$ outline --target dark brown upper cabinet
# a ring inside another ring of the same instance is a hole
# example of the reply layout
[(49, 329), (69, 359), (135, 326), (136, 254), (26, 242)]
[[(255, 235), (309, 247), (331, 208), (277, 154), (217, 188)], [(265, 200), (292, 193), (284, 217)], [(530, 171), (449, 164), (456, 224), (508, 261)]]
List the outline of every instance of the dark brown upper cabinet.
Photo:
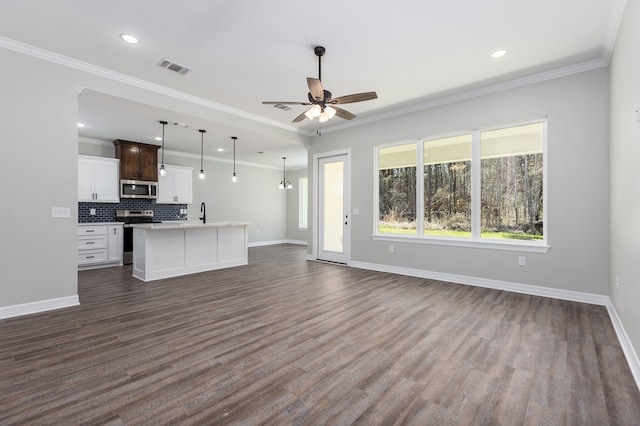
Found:
[(157, 165), (157, 153), (159, 146), (123, 140), (115, 140), (114, 142), (116, 153), (116, 158), (120, 159), (120, 179), (151, 181), (155, 182), (158, 180)]

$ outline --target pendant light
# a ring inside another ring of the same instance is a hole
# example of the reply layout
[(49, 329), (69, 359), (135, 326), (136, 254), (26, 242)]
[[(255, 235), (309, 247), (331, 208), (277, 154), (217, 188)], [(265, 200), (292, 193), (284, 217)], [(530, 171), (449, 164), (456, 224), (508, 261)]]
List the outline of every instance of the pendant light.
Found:
[(286, 179), (286, 157), (282, 157), (283, 161), (283, 180), (280, 182), (279, 189), (292, 189), (293, 187), (291, 183), (291, 182)]
[(236, 143), (237, 137), (233, 136), (231, 138), (233, 141), (233, 169), (232, 182), (237, 182), (236, 167)]
[(169, 123), (166, 121), (159, 121), (159, 122), (162, 126), (162, 153), (160, 170), (159, 172), (160, 176), (165, 176), (166, 172), (164, 164), (164, 152), (165, 132), (165, 126)]
[(199, 175), (199, 179), (204, 180), (206, 177), (206, 175), (203, 168), (203, 141), (204, 133), (206, 133), (206, 130), (200, 129), (199, 131), (201, 134), (201, 167)]

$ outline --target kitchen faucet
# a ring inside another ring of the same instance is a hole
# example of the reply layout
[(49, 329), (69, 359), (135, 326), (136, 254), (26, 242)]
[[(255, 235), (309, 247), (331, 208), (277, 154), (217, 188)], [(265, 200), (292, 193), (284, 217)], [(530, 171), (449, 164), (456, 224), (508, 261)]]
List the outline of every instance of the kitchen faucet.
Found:
[(201, 205), (201, 212), (203, 212), (203, 216), (199, 218), (199, 219), (203, 221), (203, 224), (206, 224), (206, 207), (205, 202), (202, 202)]

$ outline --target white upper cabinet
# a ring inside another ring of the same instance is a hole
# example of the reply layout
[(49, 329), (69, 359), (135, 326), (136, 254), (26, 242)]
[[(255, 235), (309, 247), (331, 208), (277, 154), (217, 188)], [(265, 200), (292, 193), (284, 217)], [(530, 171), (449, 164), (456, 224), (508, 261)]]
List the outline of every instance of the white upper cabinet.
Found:
[(117, 203), (120, 201), (119, 196), (119, 160), (109, 158), (85, 156), (79, 156), (78, 161), (78, 201), (87, 202), (108, 202)]
[(174, 204), (192, 204), (192, 190), (193, 168), (165, 165), (166, 176), (158, 176), (158, 194), (157, 203)]

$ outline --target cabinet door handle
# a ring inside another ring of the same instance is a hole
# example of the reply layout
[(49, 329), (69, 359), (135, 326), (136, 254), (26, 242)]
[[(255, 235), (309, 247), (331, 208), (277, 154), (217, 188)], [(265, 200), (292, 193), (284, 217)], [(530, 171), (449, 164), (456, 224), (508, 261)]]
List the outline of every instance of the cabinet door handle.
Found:
[(96, 257), (92, 255), (93, 256), (86, 256), (86, 259), (91, 259)]
[(95, 232), (95, 230), (85, 230), (86, 233), (91, 233)]
[(87, 245), (91, 245), (96, 243), (92, 241), (87, 242), (85, 244)]

